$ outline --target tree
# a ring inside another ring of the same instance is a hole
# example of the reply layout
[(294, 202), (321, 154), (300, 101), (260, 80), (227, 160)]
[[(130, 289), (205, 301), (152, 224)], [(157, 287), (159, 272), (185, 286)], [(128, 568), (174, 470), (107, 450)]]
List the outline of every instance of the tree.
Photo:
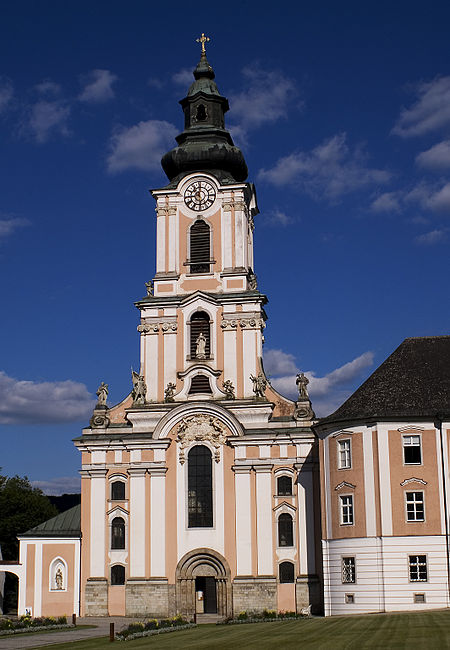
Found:
[(0, 544), (4, 560), (18, 560), (18, 543), (16, 536), (45, 521), (57, 515), (58, 511), (40, 489), (33, 487), (27, 477), (21, 477), (17, 476), (11, 477), (0, 475)]

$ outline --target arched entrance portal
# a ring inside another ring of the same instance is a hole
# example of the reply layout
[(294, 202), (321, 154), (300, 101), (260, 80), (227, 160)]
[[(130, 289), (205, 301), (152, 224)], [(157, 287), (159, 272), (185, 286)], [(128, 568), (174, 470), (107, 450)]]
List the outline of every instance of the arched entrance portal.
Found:
[[(198, 611), (203, 609), (203, 613), (216, 613), (219, 617), (224, 618), (231, 615), (231, 587), (229, 566), (224, 557), (215, 551), (205, 548), (199, 548), (188, 553), (179, 561), (176, 572), (176, 603), (177, 611), (191, 619)], [(201, 606), (197, 604), (198, 597), (202, 597)]]

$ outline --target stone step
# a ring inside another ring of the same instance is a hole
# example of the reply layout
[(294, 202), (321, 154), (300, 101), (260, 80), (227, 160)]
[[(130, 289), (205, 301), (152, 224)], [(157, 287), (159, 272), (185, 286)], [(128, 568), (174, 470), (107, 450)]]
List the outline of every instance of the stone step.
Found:
[(197, 614), (196, 616), (196, 620), (197, 624), (214, 624), (218, 622), (222, 618), (215, 613), (205, 613), (203, 614)]

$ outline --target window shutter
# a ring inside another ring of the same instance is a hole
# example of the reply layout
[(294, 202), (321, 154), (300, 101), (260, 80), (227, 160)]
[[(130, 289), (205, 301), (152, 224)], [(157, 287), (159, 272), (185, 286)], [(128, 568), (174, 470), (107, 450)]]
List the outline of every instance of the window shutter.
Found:
[(211, 394), (212, 392), (209, 379), (207, 376), (199, 374), (193, 377), (191, 383), (189, 394), (206, 393)]
[(190, 229), (190, 256), (189, 254), (190, 270), (191, 273), (208, 273), (210, 270), (210, 228), (206, 222), (202, 220), (197, 220)]

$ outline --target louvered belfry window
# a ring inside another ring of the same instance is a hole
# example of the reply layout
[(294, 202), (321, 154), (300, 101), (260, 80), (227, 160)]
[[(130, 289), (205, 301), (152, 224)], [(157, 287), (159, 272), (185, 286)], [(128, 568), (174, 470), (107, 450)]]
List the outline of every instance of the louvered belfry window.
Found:
[(200, 394), (204, 393), (211, 394), (212, 392), (209, 378), (205, 375), (200, 374), (193, 377), (191, 383), (189, 394)]
[(195, 274), (204, 273), (209, 273), (210, 269), (210, 259), (211, 255), (210, 246), (210, 228), (206, 222), (199, 218), (193, 225), (190, 230), (190, 252), (189, 256), (190, 272)]
[(190, 352), (191, 358), (196, 359), (196, 354), (197, 340), (200, 333), (202, 333), (206, 339), (205, 350), (205, 357), (210, 358), (210, 324), (209, 315), (202, 311), (198, 311), (193, 314), (190, 321)]

